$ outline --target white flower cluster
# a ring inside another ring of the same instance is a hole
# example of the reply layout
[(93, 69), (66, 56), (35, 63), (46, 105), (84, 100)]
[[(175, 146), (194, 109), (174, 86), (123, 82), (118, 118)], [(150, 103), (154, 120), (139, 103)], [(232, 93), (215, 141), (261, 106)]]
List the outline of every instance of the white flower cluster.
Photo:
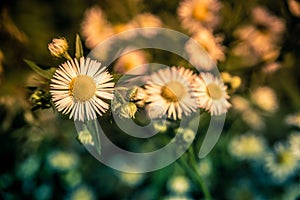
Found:
[[(226, 91), (227, 88), (221, 80), (210, 73), (201, 73), (198, 75), (192, 71), (183, 67), (177, 67), (173, 66), (158, 70), (149, 76), (148, 81), (143, 88), (137, 88), (130, 98), (135, 104), (130, 102), (131, 106), (126, 102), (120, 102), (126, 106), (120, 105), (120, 115), (127, 118), (133, 118), (138, 107), (144, 106), (151, 118), (159, 118), (165, 115), (169, 118), (176, 120), (195, 112), (197, 108), (205, 109), (212, 115), (220, 115), (225, 114), (231, 105), (228, 101), (229, 97)], [(105, 67), (101, 67), (101, 63), (89, 58), (85, 59), (82, 57), (79, 61), (75, 59), (62, 64), (56, 71), (51, 81), (50, 88), (50, 92), (56, 108), (64, 114), (68, 114), (76, 120), (83, 121), (97, 119), (97, 114), (101, 115), (109, 108), (109, 104), (104, 100), (112, 100), (114, 97), (114, 82), (111, 82), (112, 76), (107, 72)], [(131, 91), (129, 87), (127, 91)]]

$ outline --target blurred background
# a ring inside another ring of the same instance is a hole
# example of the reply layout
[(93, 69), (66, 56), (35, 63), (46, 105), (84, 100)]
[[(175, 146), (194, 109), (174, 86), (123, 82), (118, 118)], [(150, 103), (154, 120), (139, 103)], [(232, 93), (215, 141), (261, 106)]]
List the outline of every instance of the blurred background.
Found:
[[(59, 58), (53, 58), (50, 54), (47, 46), (53, 38), (64, 37), (68, 40), (70, 52), (74, 52), (75, 38), (77, 33), (82, 37), (85, 55), (100, 42), (116, 33), (138, 27), (165, 27), (185, 33), (201, 44), (217, 64), (224, 82), (227, 86), (232, 106), (227, 113), (225, 125), (220, 139), (211, 153), (203, 159), (197, 159), (197, 170), (203, 177), (214, 199), (242, 200), (255, 199), (274, 199), (293, 200), (300, 199), (300, 36), (300, 2), (296, 0), (255, 0), (251, 1), (217, 0), (151, 0), (122, 0), (118, 1), (98, 0), (54, 0), (50, 1), (36, 0), (1, 0), (0, 7), (0, 156), (0, 199), (64, 199), (81, 200), (104, 199), (203, 199), (203, 194), (200, 188), (181, 166), (176, 163), (158, 171), (141, 174), (131, 174), (117, 171), (98, 162), (76, 139), (77, 134), (73, 121), (57, 113), (49, 104), (49, 97), (43, 93), (47, 90), (43, 80), (26, 65), (24, 59), (32, 60), (41, 65), (56, 67), (64, 61)], [(118, 73), (123, 73), (141, 64), (149, 62), (158, 62), (170, 65), (179, 65), (184, 63), (177, 58), (171, 56), (162, 56), (162, 52), (149, 50), (135, 52), (122, 57), (114, 63), (109, 69)], [(109, 122), (109, 115), (102, 119), (104, 124)], [(193, 59), (193, 49), (188, 56)], [(125, 138), (130, 147), (131, 139)]]

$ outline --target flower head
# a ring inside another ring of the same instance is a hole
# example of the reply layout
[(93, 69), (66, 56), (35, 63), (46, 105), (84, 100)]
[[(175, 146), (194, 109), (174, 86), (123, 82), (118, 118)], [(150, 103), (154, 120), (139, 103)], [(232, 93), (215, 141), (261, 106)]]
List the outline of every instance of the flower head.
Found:
[(295, 154), (293, 152), (290, 147), (281, 143), (280, 143), (275, 146), (274, 153), (266, 157), (265, 164), (267, 171), (271, 174), (273, 178), (279, 181), (283, 181), (285, 180), (293, 174), (296, 170), (298, 166), (298, 162), (299, 160)]
[(114, 66), (114, 71), (115, 71), (122, 74), (124, 73), (137, 74), (141, 74), (145, 73), (146, 68), (141, 66), (147, 63), (147, 57), (145, 51), (141, 50), (136, 50), (138, 51), (133, 51), (125, 54), (123, 55), (119, 58)]
[(48, 48), (52, 56), (57, 57), (63, 57), (67, 52), (69, 47), (67, 41), (64, 37), (60, 38), (54, 38), (51, 43), (48, 44)]
[(85, 15), (83, 21), (81, 25), (81, 30), (82, 35), (85, 39), (85, 43), (88, 48), (94, 48), (96, 45), (110, 36), (112, 36), (114, 33), (113, 29), (110, 23), (108, 22), (104, 13), (100, 7), (95, 6), (89, 9), (85, 12)]
[(193, 95), (196, 99), (198, 107), (204, 109), (208, 111), (213, 115), (220, 115), (226, 113), (227, 111), (231, 106), (231, 105), (228, 101), (229, 97), (227, 93), (226, 92), (226, 87), (221, 80), (215, 77), (210, 73), (201, 73), (200, 76), (196, 77), (196, 78), (193, 84)]
[(150, 78), (145, 87), (147, 95), (148, 109), (151, 117), (162, 117), (165, 113), (170, 118), (177, 119), (181, 119), (182, 115), (189, 115), (191, 112), (196, 110), (195, 102), (191, 94), (191, 83), (194, 77), (193, 72), (189, 70), (182, 67), (178, 68), (174, 66), (170, 68), (161, 69), (150, 76)]
[(85, 59), (82, 57), (79, 63), (76, 59), (63, 63), (56, 71), (51, 80), (50, 88), (50, 92), (56, 108), (64, 114), (70, 114), (70, 118), (74, 117), (74, 120), (84, 121), (96, 119), (96, 113), (102, 115), (109, 107), (108, 103), (104, 102), (103, 99), (111, 100), (113, 97), (113, 89), (114, 83), (109, 81), (112, 81), (112, 76), (107, 72), (105, 67), (101, 67), (101, 63), (98, 62), (89, 58)]
[(189, 32), (194, 33), (200, 29), (203, 28), (213, 29), (214, 28), (219, 24), (220, 18), (219, 14), (221, 7), (221, 3), (217, 0), (183, 0), (179, 6), (178, 10), (178, 14), (179, 18), (181, 21), (182, 26), (188, 30)]
[(177, 176), (171, 178), (168, 182), (168, 187), (170, 191), (179, 194), (183, 194), (188, 192), (190, 188), (190, 183), (188, 179), (184, 176), (177, 175)]
[(288, 2), (289, 9), (292, 14), (297, 17), (300, 17), (300, 2), (296, 0), (290, 0), (286, 1)]
[(253, 101), (254, 101), (256, 105), (265, 111), (272, 113), (276, 111), (278, 108), (277, 98), (275, 93), (274, 90), (268, 87), (259, 87), (252, 93), (251, 97)]
[(119, 113), (120, 116), (126, 118), (135, 118), (135, 114), (137, 111), (137, 105), (136, 107), (135, 103), (131, 102), (125, 102), (121, 107)]
[(234, 33), (237, 37), (243, 41), (243, 43), (239, 44), (234, 52), (238, 54), (243, 56), (246, 51), (248, 55), (245, 55), (249, 58), (258, 57), (258, 60), (261, 59), (265, 61), (275, 60), (278, 57), (280, 48), (279, 45), (282, 40), (282, 36), (285, 29), (284, 21), (280, 18), (273, 15), (266, 9), (262, 7), (257, 7), (252, 10), (252, 24), (243, 26), (238, 28)]
[(288, 125), (298, 127), (300, 128), (300, 112), (297, 113), (288, 115), (285, 119), (285, 123)]
[(234, 137), (230, 142), (229, 147), (229, 152), (235, 157), (239, 159), (256, 159), (260, 158), (264, 155), (266, 146), (264, 140), (260, 137), (256, 135), (248, 133), (243, 135)]
[[(222, 43), (223, 39), (221, 36), (214, 36), (211, 31), (210, 31), (206, 29), (201, 29), (191, 37), (194, 40), (200, 45), (204, 48), (210, 57), (214, 62), (215, 63), (218, 61), (223, 61), (225, 58), (224, 52), (225, 48), (221, 43)], [(197, 64), (200, 63), (199, 65), (201, 66), (205, 69), (209, 70), (215, 65), (201, 65), (203, 59), (195, 49), (198, 46), (192, 45), (194, 44), (190, 41), (189, 40), (186, 44), (185, 48), (190, 58), (191, 62), (193, 62)]]
[(291, 149), (296, 156), (300, 159), (300, 132), (296, 132), (292, 133), (289, 137), (288, 141)]

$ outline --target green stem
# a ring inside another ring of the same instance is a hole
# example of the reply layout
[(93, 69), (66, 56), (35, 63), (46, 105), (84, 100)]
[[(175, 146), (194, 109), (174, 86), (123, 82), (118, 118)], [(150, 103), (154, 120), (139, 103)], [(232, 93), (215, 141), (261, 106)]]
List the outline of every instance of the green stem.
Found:
[[(183, 155), (179, 160), (179, 162), (181, 165), (186, 171), (192, 179), (194, 179), (201, 188), (205, 198), (205, 200), (210, 200), (212, 199), (207, 186), (206, 186), (205, 182), (202, 177), (199, 173), (197, 169), (197, 163), (194, 156), (194, 153), (193, 153), (191, 148), (189, 148), (188, 153), (188, 155)], [(191, 165), (188, 164), (188, 160), (189, 158), (190, 162)], [(186, 156), (188, 156), (188, 159), (185, 159)]]
[(191, 163), (196, 175), (195, 177), (198, 183), (202, 189), (206, 200), (211, 200), (212, 198), (210, 194), (209, 190), (204, 180), (199, 172), (198, 168), (197, 167), (197, 163), (196, 161), (194, 152), (192, 148), (189, 148), (188, 150), (188, 154), (191, 161)]
[(65, 54), (63, 56), (68, 60), (72, 61), (73, 60), (69, 54), (67, 53), (69, 52), (65, 52)]

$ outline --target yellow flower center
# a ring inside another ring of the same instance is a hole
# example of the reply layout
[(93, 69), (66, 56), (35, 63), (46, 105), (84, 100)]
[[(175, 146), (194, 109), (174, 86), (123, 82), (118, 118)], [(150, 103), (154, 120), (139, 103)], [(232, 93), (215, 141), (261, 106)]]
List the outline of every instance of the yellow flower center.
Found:
[(199, 4), (197, 5), (195, 5), (192, 12), (192, 16), (193, 18), (198, 20), (200, 21), (204, 21), (207, 16), (208, 12), (208, 10), (206, 6)]
[(282, 151), (284, 152), (279, 153), (276, 158), (277, 163), (282, 165), (286, 165), (293, 164), (294, 162), (293, 156), (290, 152), (286, 151)]
[(169, 82), (169, 83), (162, 87), (161, 92), (161, 96), (165, 99), (170, 102), (177, 102), (184, 96), (186, 91), (184, 87), (180, 82), (174, 81)]
[(207, 93), (211, 98), (216, 99), (221, 99), (219, 98), (223, 97), (223, 92), (222, 88), (218, 85), (214, 83), (211, 83), (207, 85)]
[(86, 101), (90, 99), (95, 95), (96, 89), (96, 84), (94, 80), (94, 79), (89, 76), (85, 75), (80, 75), (72, 79), (69, 85), (69, 91), (76, 101)]

